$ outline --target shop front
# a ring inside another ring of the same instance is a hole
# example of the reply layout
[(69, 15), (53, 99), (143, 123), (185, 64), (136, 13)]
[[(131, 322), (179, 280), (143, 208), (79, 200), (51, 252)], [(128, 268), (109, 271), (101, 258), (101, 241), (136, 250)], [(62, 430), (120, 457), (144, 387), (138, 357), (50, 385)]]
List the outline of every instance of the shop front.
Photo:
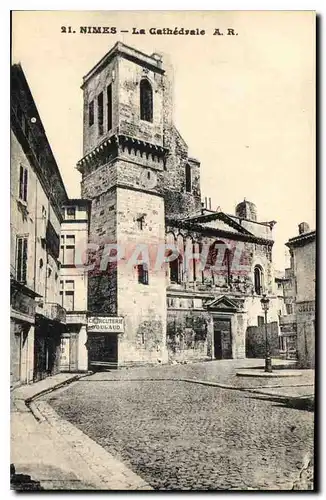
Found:
[(66, 327), (61, 337), (61, 348), (60, 371), (63, 372), (86, 372), (88, 368), (87, 336), (86, 313), (71, 313), (67, 312), (67, 322)]
[(59, 304), (51, 303), (45, 303), (43, 306), (38, 308), (36, 312), (35, 329), (34, 354), (34, 362), (33, 381), (35, 382), (43, 379), (49, 376), (57, 374), (60, 370), (61, 337), (64, 331), (66, 319), (65, 310)]
[(96, 370), (117, 368), (119, 361), (118, 351), (119, 347), (119, 334), (124, 333), (124, 322), (122, 317), (102, 316), (90, 316), (88, 319), (88, 325), (87, 332), (88, 336), (87, 340), (88, 356), (88, 366), (90, 370)]
[(35, 310), (36, 306), (35, 299), (38, 295), (27, 287), (21, 284), (15, 280), (11, 280), (11, 303), (10, 326), (10, 374), (11, 388), (18, 385), (31, 382), (33, 378), (33, 360), (34, 338)]

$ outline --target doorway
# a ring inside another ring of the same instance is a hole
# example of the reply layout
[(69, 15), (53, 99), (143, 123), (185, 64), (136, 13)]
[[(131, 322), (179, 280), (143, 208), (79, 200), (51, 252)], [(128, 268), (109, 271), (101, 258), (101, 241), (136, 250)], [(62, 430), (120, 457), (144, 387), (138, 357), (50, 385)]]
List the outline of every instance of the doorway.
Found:
[(88, 354), (89, 364), (91, 369), (98, 368), (96, 369), (105, 368), (116, 368), (118, 365), (118, 333), (107, 333), (103, 334), (99, 333), (92, 333), (88, 335)]
[(231, 324), (231, 320), (222, 318), (214, 318), (213, 322), (214, 326), (214, 355), (215, 359), (232, 359), (232, 345)]

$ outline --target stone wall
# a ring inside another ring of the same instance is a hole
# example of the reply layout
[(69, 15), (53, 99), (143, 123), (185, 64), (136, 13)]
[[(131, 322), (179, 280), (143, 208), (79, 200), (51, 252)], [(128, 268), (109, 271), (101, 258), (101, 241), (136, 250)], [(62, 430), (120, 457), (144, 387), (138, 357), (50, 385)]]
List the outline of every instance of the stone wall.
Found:
[(169, 361), (190, 361), (211, 359), (212, 350), (211, 347), (211, 337), (209, 329), (210, 321), (210, 315), (206, 312), (202, 311), (169, 309), (167, 319), (167, 345)]
[[(265, 335), (265, 325), (260, 327), (252, 326), (248, 327), (246, 333), (246, 357), (251, 358), (264, 358), (266, 350)], [(279, 347), (278, 324), (274, 322), (267, 324), (267, 333), (270, 347), (270, 351), (272, 356), (279, 356)]]
[(116, 314), (117, 308), (117, 272), (116, 265), (109, 263), (106, 257), (105, 245), (111, 244), (115, 244), (117, 240), (116, 230), (117, 208), (117, 197), (116, 190), (114, 189), (104, 193), (92, 199), (89, 236), (90, 250), (93, 245), (94, 251), (91, 255), (89, 263), (93, 265), (93, 269), (88, 272), (88, 308), (90, 312)]
[[(200, 212), (201, 206), (200, 175), (200, 166), (199, 162), (188, 157), (188, 147), (174, 125), (165, 130), (164, 144), (169, 150), (166, 160), (166, 164), (165, 171), (162, 176), (162, 183), (165, 199), (165, 210), (166, 216), (176, 215), (179, 218)], [(191, 192), (186, 192), (186, 178), (185, 169), (188, 162), (191, 169)]]
[(311, 301), (315, 300), (316, 288), (316, 275), (315, 271), (316, 263), (316, 245), (314, 240), (301, 247), (294, 248), (294, 271), (296, 279), (297, 288), (296, 299), (297, 302), (304, 301)]

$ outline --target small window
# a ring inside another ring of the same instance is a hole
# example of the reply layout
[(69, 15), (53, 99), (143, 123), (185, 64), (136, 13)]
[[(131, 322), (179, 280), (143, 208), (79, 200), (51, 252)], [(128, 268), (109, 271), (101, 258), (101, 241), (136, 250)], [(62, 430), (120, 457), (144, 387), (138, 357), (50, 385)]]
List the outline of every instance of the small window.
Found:
[(102, 135), (103, 133), (103, 92), (102, 92), (98, 95), (97, 99), (98, 113), (98, 131), (99, 135)]
[(74, 310), (74, 299), (75, 295), (74, 288), (74, 281), (72, 280), (67, 280), (65, 281), (60, 281), (60, 289), (61, 287), (60, 296), (60, 300), (61, 304), (66, 310), (70, 311)]
[(191, 192), (192, 188), (191, 170), (191, 168), (189, 164), (186, 164), (185, 170), (186, 186), (186, 192)]
[(263, 326), (265, 322), (264, 320), (264, 316), (258, 316), (257, 318), (257, 322), (258, 326)]
[(110, 84), (107, 88), (107, 129), (109, 132), (112, 128), (112, 85)]
[(18, 237), (16, 245), (16, 275), (17, 281), (22, 283), (26, 283), (27, 275), (28, 241), (27, 237)]
[(66, 210), (66, 219), (70, 220), (74, 220), (76, 217), (76, 211), (75, 207), (68, 207)]
[(143, 230), (144, 229), (145, 217), (143, 216), (139, 216), (141, 217), (137, 218), (137, 225), (139, 230)]
[(148, 285), (149, 281), (148, 280), (148, 268), (146, 264), (140, 264), (137, 266), (138, 274), (138, 282), (143, 284)]
[(73, 235), (68, 235), (64, 236), (61, 236), (61, 261), (63, 265), (71, 265), (75, 264), (75, 236)]
[(20, 166), (20, 170), (19, 189), (19, 199), (25, 201), (23, 202), (27, 202), (27, 198), (28, 178), (28, 172), (27, 168), (26, 168), (21, 165)]
[(153, 94), (151, 85), (147, 79), (143, 79), (140, 83), (140, 119), (149, 122), (153, 122)]
[(94, 101), (92, 101), (89, 103), (88, 116), (89, 122), (89, 126), (92, 126), (94, 123)]

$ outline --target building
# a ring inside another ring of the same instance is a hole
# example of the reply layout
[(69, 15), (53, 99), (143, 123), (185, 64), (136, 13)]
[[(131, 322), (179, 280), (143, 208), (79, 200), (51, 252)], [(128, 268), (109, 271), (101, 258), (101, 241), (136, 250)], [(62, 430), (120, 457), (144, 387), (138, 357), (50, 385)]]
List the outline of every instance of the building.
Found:
[[(312, 368), (315, 364), (315, 303), (316, 281), (315, 265), (316, 259), (316, 231), (311, 231), (307, 223), (304, 222), (299, 224), (299, 235), (290, 239), (286, 244), (290, 251), (291, 261), (291, 267), (288, 273), (290, 279), (289, 296), (292, 300), (293, 312), (288, 318), (292, 325), (292, 330), (296, 332), (297, 354), (299, 365), (305, 368)], [(281, 328), (284, 332), (284, 326), (285, 322), (282, 318), (281, 324)], [(294, 289), (294, 303), (293, 300), (293, 287)]]
[(63, 219), (62, 206), (68, 198), (58, 167), (55, 160), (33, 98), (21, 66), (14, 64), (11, 73), (12, 96), (11, 103), (11, 262), (11, 384), (26, 383), (40, 379), (59, 370), (60, 344), (60, 334), (65, 323), (65, 311), (59, 304), (58, 295), (59, 273), (60, 226)]
[[(279, 297), (274, 276), (272, 257), (274, 221), (259, 221), (256, 206), (245, 200), (238, 204), (233, 215), (201, 206), (200, 162), (189, 155), (188, 147), (173, 122), (173, 94), (172, 71), (159, 54), (148, 55), (118, 42), (84, 77), (82, 86), (84, 101), (83, 157), (76, 165), (82, 175), (82, 197), (91, 201), (89, 240), (100, 263), (88, 276), (88, 308), (92, 323), (97, 319), (98, 326), (88, 331), (90, 365), (116, 366), (143, 363), (224, 358), (244, 358), (252, 342), (264, 345), (264, 317), (260, 301), (264, 292), (270, 299), (268, 322), (276, 327), (270, 330), (278, 346)], [(125, 329), (111, 327), (105, 332), (104, 319), (108, 317), (122, 318)]]
[(280, 334), (279, 341), (280, 355), (286, 359), (296, 359), (297, 355), (296, 350), (296, 324), (293, 313), (294, 302), (295, 300), (294, 277), (291, 268), (287, 268), (284, 272), (280, 272), (276, 273), (275, 279), (279, 297), (279, 312)]
[[(69, 226), (77, 242), (79, 237), (87, 242), (87, 201), (69, 199), (28, 84), (20, 64), (14, 64), (11, 70), (11, 176), (10, 190), (11, 242), (10, 268), (11, 296), (10, 328), (11, 342), (11, 386), (36, 381), (59, 372), (63, 333), (76, 337), (78, 356), (74, 356), (79, 370), (87, 368), (83, 341), (86, 342), (85, 325), (85, 313), (87, 305), (85, 269), (76, 272), (65, 265), (61, 268), (60, 255), (60, 234), (69, 235)], [(63, 296), (66, 285), (60, 285), (76, 273), (76, 285), (79, 291), (74, 311), (70, 311), (66, 320), (66, 301)], [(69, 221), (68, 209), (76, 209), (76, 220), (72, 225)], [(69, 367), (73, 372), (77, 367), (72, 363)]]
[(72, 372), (77, 371), (88, 371), (87, 334), (87, 283), (88, 275), (85, 263), (88, 235), (88, 217), (89, 201), (79, 199), (69, 199), (63, 207), (64, 213), (64, 219), (61, 225), (61, 231), (60, 260), (61, 264), (60, 275), (60, 304), (66, 311), (66, 327), (61, 338), (61, 355), (60, 370)]

